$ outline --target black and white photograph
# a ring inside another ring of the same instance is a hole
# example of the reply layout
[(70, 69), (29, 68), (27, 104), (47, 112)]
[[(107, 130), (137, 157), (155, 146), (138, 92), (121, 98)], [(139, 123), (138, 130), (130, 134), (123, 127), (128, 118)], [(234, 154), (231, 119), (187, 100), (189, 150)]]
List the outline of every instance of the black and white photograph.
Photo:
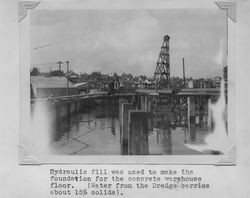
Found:
[(248, 198), (250, 193), (249, 183), (250, 147), (249, 141), (250, 105), (249, 76), (250, 38), (250, 2), (243, 0), (94, 0), (1, 0), (0, 5), (0, 61), (1, 65), (0, 80), (1, 93), (0, 100), (0, 136), (0, 197), (7, 198), (55, 198), (59, 197), (76, 198), (82, 197), (137, 198), (165, 197), (176, 198)]
[(29, 137), (36, 152), (47, 155), (78, 156), (179, 156), (216, 156), (225, 155), (235, 145), (234, 131), (227, 128), (230, 123), (228, 107), (229, 102), (228, 93), (232, 93), (228, 69), (229, 61), (233, 54), (229, 54), (230, 48), (229, 24), (235, 25), (235, 13), (230, 11), (222, 4), (214, 4), (214, 9), (93, 9), (39, 9), (39, 4), (33, 4), (29, 10), (29, 16), (23, 16), (22, 20), (28, 17), (28, 30), (26, 36), (29, 41), (28, 53), (29, 57), (28, 66), (24, 73), (29, 84), (26, 94), (29, 105), (30, 117), (29, 130), (33, 131)]

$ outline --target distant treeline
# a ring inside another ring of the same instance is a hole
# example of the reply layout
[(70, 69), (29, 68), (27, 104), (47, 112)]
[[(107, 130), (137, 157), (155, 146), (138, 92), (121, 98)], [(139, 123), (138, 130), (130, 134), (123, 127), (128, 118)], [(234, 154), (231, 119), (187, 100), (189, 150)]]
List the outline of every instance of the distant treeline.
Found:
[(69, 71), (68, 76), (67, 73), (60, 70), (55, 70), (48, 72), (40, 72), (38, 68), (37, 67), (33, 67), (30, 73), (31, 76), (41, 76), (48, 77), (59, 76), (57, 77), (63, 76), (76, 79), (81, 79), (82, 81), (95, 80), (108, 80), (106, 79), (111, 78), (118, 79), (124, 81), (144, 81), (147, 79), (153, 79), (152, 77), (148, 77), (145, 75), (141, 75), (135, 76), (130, 73), (123, 73), (120, 75), (115, 72), (112, 74), (104, 74), (99, 71), (94, 71), (91, 73), (90, 74), (86, 73), (82, 73), (78, 74), (76, 73), (72, 70)]

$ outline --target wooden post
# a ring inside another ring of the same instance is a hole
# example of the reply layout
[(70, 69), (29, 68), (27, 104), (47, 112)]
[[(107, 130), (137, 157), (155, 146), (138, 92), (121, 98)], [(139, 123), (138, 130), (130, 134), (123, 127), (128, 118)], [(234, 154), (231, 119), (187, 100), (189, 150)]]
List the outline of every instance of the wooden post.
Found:
[(127, 103), (128, 103), (128, 101), (122, 98), (119, 98), (119, 119), (121, 122), (122, 118), (121, 120), (122, 116), (122, 104)]
[(140, 102), (141, 100), (140, 105), (140, 110), (145, 111), (145, 96), (143, 95), (140, 96)]
[(66, 77), (67, 79), (67, 97), (69, 94), (69, 61), (66, 61), (67, 67), (67, 73)]
[(213, 112), (212, 113), (211, 102), (211, 98), (209, 98), (208, 101), (208, 126), (211, 132), (212, 130), (213, 132), (214, 127), (214, 123), (212, 114)]
[(188, 97), (188, 129), (190, 136), (190, 141), (192, 142), (196, 141), (196, 119), (195, 102), (194, 97)]
[(141, 105), (140, 103), (141, 108), (139, 108), (143, 111), (151, 112), (149, 111), (151, 111), (152, 99), (148, 96), (142, 95), (141, 98)]
[(86, 100), (87, 99), (82, 99), (81, 102), (81, 111), (85, 112)]
[(147, 97), (147, 111), (150, 112), (152, 111), (152, 97), (148, 96)]
[(144, 96), (144, 111), (148, 111), (148, 97), (146, 96)]
[(169, 127), (162, 128), (160, 131), (159, 129), (160, 141), (163, 149), (163, 153), (166, 154), (172, 154), (172, 138), (170, 125)]
[(184, 56), (183, 59), (183, 87), (186, 88), (186, 84), (185, 75), (185, 67)]
[(60, 103), (56, 103), (55, 105), (56, 113), (55, 125), (56, 131), (59, 131), (60, 129), (61, 113), (61, 108)]
[(132, 104), (136, 104), (136, 97), (137, 96), (133, 95), (131, 101)]
[(211, 113), (212, 115), (211, 110), (211, 98), (208, 98), (208, 113), (207, 124), (210, 129), (211, 127), (211, 122), (212, 117)]
[(79, 112), (80, 110), (80, 100), (78, 98), (76, 101), (76, 112)]
[(74, 103), (74, 113), (77, 113), (78, 111), (78, 106), (77, 102), (78, 104), (77, 99)]
[(133, 109), (133, 104), (131, 103), (123, 103), (122, 106), (122, 110), (121, 127), (122, 125), (121, 130), (121, 154), (124, 155), (128, 155), (128, 135), (129, 123), (128, 119), (129, 115), (129, 110)]
[(70, 119), (71, 115), (71, 109), (69, 101), (66, 105), (67, 105), (67, 119)]
[(194, 98), (192, 97), (188, 97), (188, 122), (196, 123), (195, 122), (195, 109)]
[(136, 105), (136, 109), (140, 109), (141, 105), (141, 98), (140, 97), (141, 95), (137, 93), (136, 97), (137, 99)]
[(149, 154), (148, 137), (148, 119), (151, 115), (150, 113), (143, 111), (130, 110), (129, 113), (129, 131), (128, 135), (129, 149), (129, 155), (145, 155)]
[(122, 112), (123, 114), (122, 108), (122, 104), (127, 103), (128, 103), (128, 101), (122, 98), (119, 98), (119, 115), (120, 129), (120, 142), (122, 142), (122, 119), (123, 121), (122, 116)]

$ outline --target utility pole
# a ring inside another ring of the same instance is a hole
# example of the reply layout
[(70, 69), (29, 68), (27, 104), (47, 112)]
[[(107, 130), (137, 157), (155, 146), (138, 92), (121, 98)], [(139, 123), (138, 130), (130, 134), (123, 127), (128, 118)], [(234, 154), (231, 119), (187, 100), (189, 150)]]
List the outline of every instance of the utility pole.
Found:
[(183, 77), (184, 89), (185, 87), (185, 67), (184, 56), (182, 60), (183, 60)]
[(67, 79), (67, 97), (69, 94), (69, 61), (66, 61), (67, 67), (67, 73), (66, 77)]
[(61, 71), (61, 65), (64, 63), (61, 61), (57, 61), (59, 62), (55, 62), (59, 65), (59, 71)]

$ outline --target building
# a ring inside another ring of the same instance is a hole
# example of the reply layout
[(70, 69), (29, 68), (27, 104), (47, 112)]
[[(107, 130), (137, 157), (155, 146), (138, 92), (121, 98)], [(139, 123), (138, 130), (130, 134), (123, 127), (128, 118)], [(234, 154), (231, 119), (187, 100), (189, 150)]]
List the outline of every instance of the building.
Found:
[(195, 82), (193, 84), (195, 89), (196, 88), (211, 88), (210, 83), (208, 80), (204, 79), (198, 79), (193, 81)]
[[(67, 96), (67, 79), (64, 77), (45, 77), (35, 76), (31, 76), (31, 98), (46, 98), (50, 97)], [(68, 85), (69, 83), (68, 95), (75, 95), (79, 93), (79, 91), (77, 87), (71, 82), (69, 80)]]
[(220, 86), (222, 78), (220, 77), (215, 77), (213, 80), (214, 89), (215, 88), (220, 88)]
[(171, 79), (171, 87), (174, 89), (178, 89), (186, 87), (185, 86), (182, 78), (178, 77), (171, 77), (170, 81)]
[(187, 79), (185, 88), (194, 88), (194, 81), (191, 77), (190, 79)]
[(120, 82), (118, 77), (113, 77), (115, 76), (111, 77), (110, 77), (108, 82), (109, 82), (108, 88), (109, 86), (109, 92), (112, 93), (119, 93), (120, 91)]
[(147, 89), (151, 89), (153, 86), (153, 82), (147, 79), (146, 78), (143, 82), (143, 88)]
[(69, 72), (68, 74), (66, 73), (67, 78), (68, 76), (69, 81), (73, 82), (74, 83), (81, 81), (80, 80), (80, 75), (77, 74), (73, 72)]
[(89, 90), (90, 85), (89, 87), (89, 82), (78, 82), (80, 83), (75, 83), (74, 86), (75, 87), (77, 88), (79, 93), (87, 93), (91, 90)]

